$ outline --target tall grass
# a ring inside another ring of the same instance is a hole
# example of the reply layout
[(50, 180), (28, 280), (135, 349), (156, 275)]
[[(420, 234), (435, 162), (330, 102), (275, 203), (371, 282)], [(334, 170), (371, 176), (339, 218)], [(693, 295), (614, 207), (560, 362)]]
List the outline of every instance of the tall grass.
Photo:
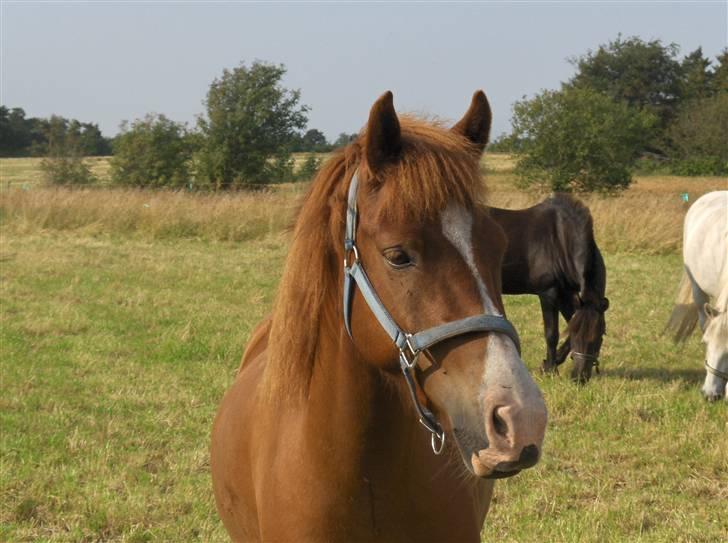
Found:
[[(225, 193), (219, 194), (121, 189), (12, 188), (0, 191), (0, 223), (4, 232), (26, 234), (51, 230), (72, 231), (91, 235), (99, 233), (130, 235), (150, 239), (193, 238), (211, 241), (240, 241), (258, 238), (283, 231), (290, 222), (300, 197), (308, 184), (279, 185), (269, 190), (255, 193)], [(582, 198), (591, 210), (598, 244), (606, 251), (664, 255), (680, 249), (683, 217), (689, 205), (680, 198), (680, 192), (689, 192), (691, 202), (702, 193), (727, 187), (728, 181), (718, 178), (700, 178), (693, 180), (676, 177), (638, 179), (634, 186), (617, 197), (589, 195)], [(490, 205), (515, 209), (526, 207), (543, 199), (547, 195), (515, 190), (511, 174), (493, 172), (488, 177)]]
[[(618, 197), (607, 197), (591, 195), (579, 197), (589, 208), (593, 217), (595, 237), (600, 248), (609, 252), (621, 252), (647, 254), (665, 254), (677, 251), (681, 247), (683, 219), (688, 207), (677, 195), (668, 193), (655, 193), (636, 191), (626, 193)], [(547, 195), (510, 191), (495, 191), (490, 194), (489, 204), (498, 207), (517, 209), (528, 207), (542, 200)]]
[(177, 238), (195, 238), (214, 241), (243, 241), (282, 231), (287, 225), (295, 207), (297, 188), (292, 188), (254, 193), (227, 193), (219, 194), (123, 189), (83, 189), (38, 188), (29, 190), (11, 189), (0, 192), (0, 215), (3, 232), (27, 234), (50, 230), (72, 231), (87, 234), (105, 233), (137, 236), (154, 239)]

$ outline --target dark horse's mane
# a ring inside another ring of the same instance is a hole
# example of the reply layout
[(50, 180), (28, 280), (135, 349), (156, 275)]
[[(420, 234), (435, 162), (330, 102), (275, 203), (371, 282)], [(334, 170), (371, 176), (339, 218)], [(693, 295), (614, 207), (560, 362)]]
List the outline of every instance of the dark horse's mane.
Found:
[[(600, 321), (595, 313), (598, 312), (604, 298), (606, 285), (606, 272), (603, 258), (595, 242), (593, 228), (593, 220), (589, 209), (579, 200), (569, 194), (557, 193), (545, 201), (557, 211), (556, 215), (559, 223), (557, 227), (558, 236), (565, 259), (569, 261), (565, 268), (569, 270), (570, 278), (578, 288), (578, 298), (575, 302), (576, 310), (569, 323), (569, 335), (574, 336), (579, 335), (589, 341), (594, 341), (602, 333)], [(566, 348), (566, 341), (561, 348)], [(566, 355), (561, 351), (558, 355)]]
[(441, 124), (400, 116), (402, 150), (397, 160), (373, 174), (368, 170), (366, 159), (366, 132), (345, 148), (334, 153), (314, 179), (294, 221), (290, 246), (270, 323), (270, 336), (276, 339), (268, 344), (263, 384), (264, 395), (271, 399), (300, 398), (306, 395), (322, 336), (337, 338), (342, 329), (340, 289), (347, 188), (355, 170), (363, 182), (360, 189), (363, 198), (375, 191), (382, 193), (381, 214), (396, 221), (422, 222), (437, 217), (448, 202), (456, 202), (470, 208), (483, 201), (485, 188), (478, 167), (479, 150), (463, 136), (446, 128)]

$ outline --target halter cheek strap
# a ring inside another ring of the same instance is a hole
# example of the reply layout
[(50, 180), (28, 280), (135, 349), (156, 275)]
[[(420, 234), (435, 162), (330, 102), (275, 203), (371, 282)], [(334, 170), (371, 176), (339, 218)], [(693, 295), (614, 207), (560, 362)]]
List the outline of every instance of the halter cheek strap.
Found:
[(431, 434), (431, 444), (435, 454), (440, 454), (444, 448), (445, 434), (433, 413), (420, 403), (417, 396), (414, 372), (420, 353), (445, 340), (461, 335), (476, 332), (492, 332), (504, 334), (512, 340), (520, 355), (520, 344), (518, 335), (512, 324), (502, 316), (484, 314), (476, 315), (440, 325), (412, 334), (406, 332), (399, 327), (378, 296), (367, 275), (361, 262), (356, 244), (356, 233), (358, 214), (357, 205), (358, 177), (355, 171), (348, 192), (347, 214), (344, 247), (344, 271), (343, 312), (344, 324), (348, 334), (352, 338), (351, 321), (352, 303), (355, 287), (359, 288), (360, 293), (377, 320), (399, 350), (399, 362), (420, 422)]

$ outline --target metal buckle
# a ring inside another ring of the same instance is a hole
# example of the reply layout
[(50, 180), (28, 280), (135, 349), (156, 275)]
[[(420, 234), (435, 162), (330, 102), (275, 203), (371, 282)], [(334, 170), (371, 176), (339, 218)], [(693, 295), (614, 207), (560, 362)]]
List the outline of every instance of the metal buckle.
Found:
[[(407, 369), (411, 370), (415, 368), (418, 356), (419, 356), (420, 352), (414, 349), (414, 348), (410, 342), (411, 334), (406, 334), (405, 344), (405, 348), (401, 348), (399, 351), (400, 361)], [(407, 349), (409, 352), (408, 354)]]
[(359, 255), (358, 250), (355, 244), (352, 244), (351, 249), (345, 250), (344, 257), (344, 269), (347, 270), (351, 267), (348, 260), (349, 255), (353, 252), (354, 258), (351, 264), (353, 264), (359, 261)]

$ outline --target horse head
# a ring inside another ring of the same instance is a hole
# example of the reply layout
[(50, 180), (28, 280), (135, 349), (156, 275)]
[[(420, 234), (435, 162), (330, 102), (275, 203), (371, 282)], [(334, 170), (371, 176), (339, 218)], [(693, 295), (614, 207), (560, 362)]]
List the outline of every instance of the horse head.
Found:
[[(398, 118), (389, 92), (373, 105), (363, 141), (363, 152), (355, 173), (358, 187), (349, 191), (349, 208), (354, 213), (355, 224), (346, 228), (354, 239), (347, 239), (343, 257), (347, 274), (354, 276), (366, 268), (366, 281), (360, 279), (344, 309), (354, 345), (363, 361), (393, 376), (414, 366), (411, 393), (423, 423), (439, 440), (452, 434), (466, 467), (476, 476), (491, 478), (506, 477), (535, 464), (539, 458), (547, 419), (543, 396), (520, 358), (517, 336), (505, 319), (501, 291), (500, 269), (507, 239), (481, 205), (483, 183), (479, 171), (479, 161), (490, 131), (491, 111), (484, 93), (477, 92), (464, 118), (450, 130)], [(413, 338), (414, 348), (406, 338)]]
[(713, 401), (724, 397), (728, 402), (728, 389), (726, 385), (728, 381), (728, 310), (721, 311), (705, 302), (703, 309), (706, 317), (703, 337), (703, 341), (706, 345), (706, 358), (705, 363), (706, 377), (702, 390), (703, 395), (709, 400)]
[(605, 313), (609, 307), (609, 298), (585, 294), (576, 294), (573, 303), (575, 309), (574, 314), (567, 325), (571, 348), (571, 356), (574, 362), (571, 377), (579, 383), (586, 383), (591, 377), (593, 367), (599, 370), (599, 356), (604, 334), (606, 333)]

